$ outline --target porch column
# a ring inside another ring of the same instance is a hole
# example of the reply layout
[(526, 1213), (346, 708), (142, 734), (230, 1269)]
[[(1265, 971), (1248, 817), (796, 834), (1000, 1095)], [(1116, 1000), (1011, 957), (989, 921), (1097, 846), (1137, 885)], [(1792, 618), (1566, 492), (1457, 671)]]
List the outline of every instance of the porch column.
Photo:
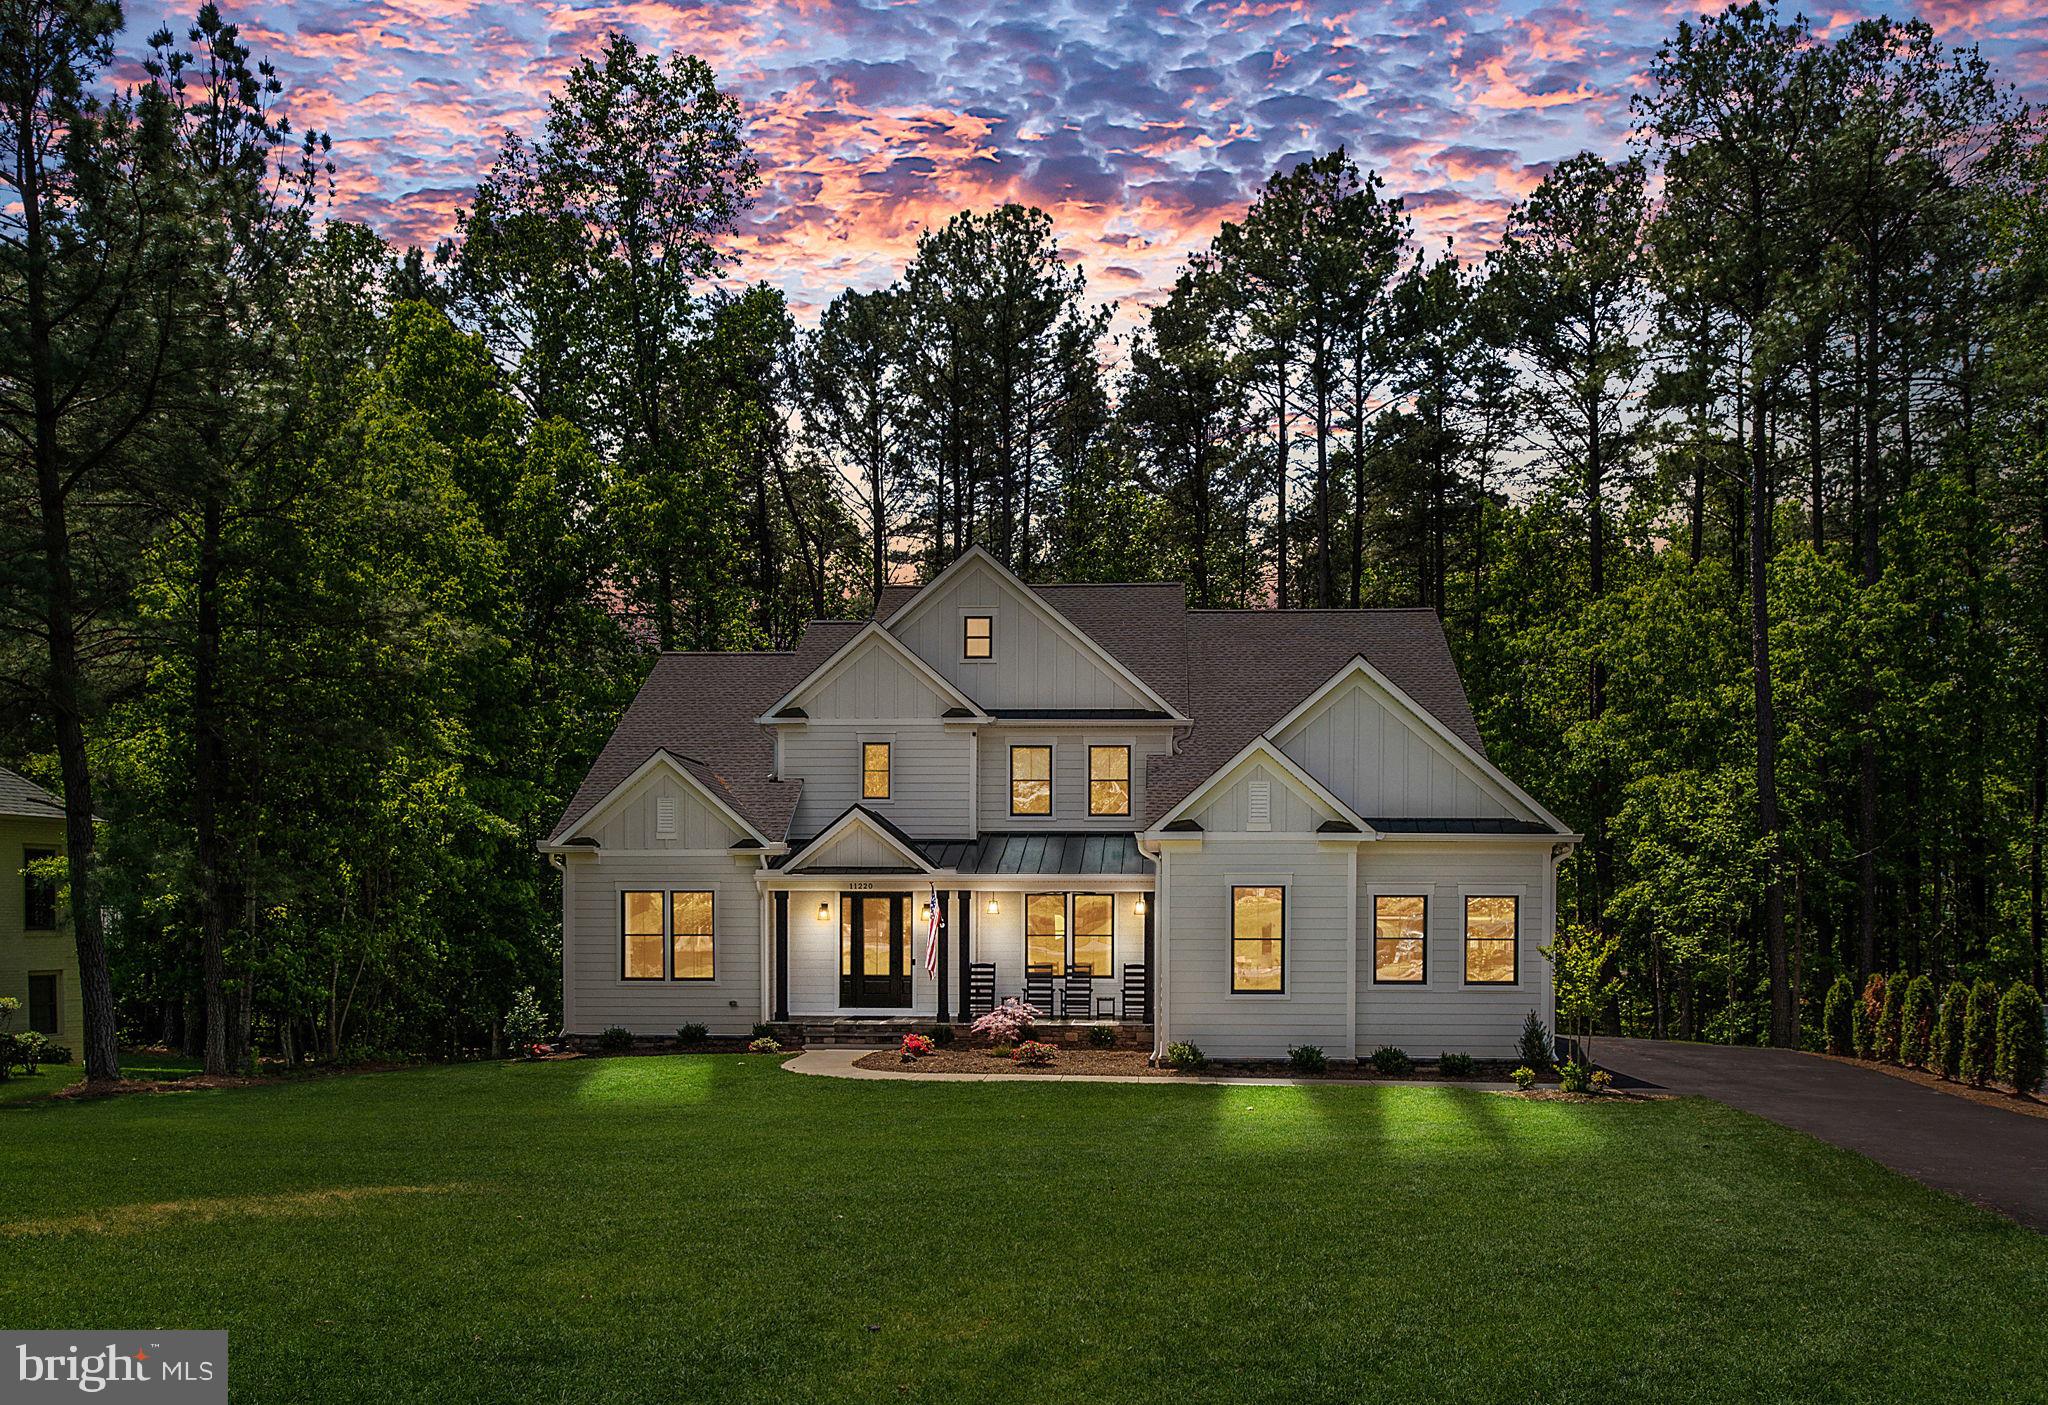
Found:
[(956, 894), (959, 919), (958, 1004), (963, 1017), (970, 1012), (970, 933), (974, 894), (971, 890), (959, 890)]
[(944, 910), (947, 895), (933, 891), (933, 902), (938, 905), (938, 926), (936, 962), (937, 1004), (936, 1020), (941, 1024), (950, 1024), (948, 978), (948, 946)]
[(1154, 892), (1145, 895), (1145, 911), (1143, 915), (1143, 955), (1145, 975), (1145, 1003), (1144, 1018), (1147, 1023), (1152, 1023), (1152, 1013), (1156, 999), (1154, 980), (1154, 914), (1158, 895)]
[(774, 892), (774, 992), (773, 1017), (776, 1022), (788, 1022), (788, 911), (789, 893), (785, 889)]

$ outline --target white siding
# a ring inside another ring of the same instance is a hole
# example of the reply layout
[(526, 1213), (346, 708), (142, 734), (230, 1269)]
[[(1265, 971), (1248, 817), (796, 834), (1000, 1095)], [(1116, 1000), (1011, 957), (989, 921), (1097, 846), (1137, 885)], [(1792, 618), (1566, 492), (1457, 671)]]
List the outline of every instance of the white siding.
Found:
[[(783, 738), (784, 779), (801, 779), (804, 785), (788, 836), (792, 846), (806, 842), (857, 802), (869, 806), (915, 838), (964, 838), (973, 835), (969, 772), (974, 756), (974, 738), (970, 730), (949, 730), (936, 721), (889, 724), (815, 722), (786, 729)], [(891, 743), (891, 796), (885, 800), (861, 799), (861, 746), (865, 740)]]
[[(793, 1018), (839, 1013), (852, 1008), (840, 1005), (840, 918), (842, 890), (837, 887), (792, 890), (789, 897), (789, 1009)], [(918, 917), (919, 908), (930, 897), (927, 885), (904, 880), (876, 879), (860, 891), (873, 894), (905, 893), (911, 928), (912, 1002), (908, 1009), (877, 1010), (872, 1013), (934, 1017), (936, 1012), (937, 978), (925, 975), (926, 926)], [(952, 997), (957, 997), (957, 973), (949, 966)], [(821, 902), (827, 915), (818, 917)]]
[[(1549, 964), (1539, 951), (1553, 940), (1550, 849), (1543, 844), (1419, 843), (1384, 841), (1361, 847), (1358, 980), (1359, 1002), (1357, 1049), (1362, 1057), (1381, 1045), (1394, 1045), (1421, 1059), (1443, 1052), (1461, 1052), (1483, 1057), (1511, 1057), (1528, 1011), (1550, 1024)], [(1510, 893), (1519, 897), (1518, 982), (1513, 986), (1467, 986), (1463, 978), (1463, 896)], [(1376, 985), (1373, 980), (1372, 896), (1418, 894), (1428, 897), (1424, 985)]]
[[(1171, 751), (1171, 740), (1158, 732), (1128, 733), (1106, 728), (984, 728), (979, 735), (979, 830), (986, 831), (1045, 829), (1135, 830), (1145, 812), (1145, 769), (1147, 756)], [(1089, 816), (1088, 751), (1090, 745), (1128, 745), (1131, 749), (1132, 806), (1129, 816)], [(1010, 749), (1012, 745), (1051, 745), (1053, 749), (1053, 813), (1049, 816), (1015, 816), (1010, 813)], [(964, 790), (964, 778), (953, 782)]]
[[(910, 618), (890, 631), (929, 665), (987, 710), (999, 712), (1007, 708), (1128, 708), (1157, 706), (1038, 612), (1045, 607), (979, 561), (965, 566), (937, 590), (920, 598)], [(963, 617), (970, 612), (994, 616), (992, 659), (972, 661), (962, 659)]]
[[(1025, 974), (1024, 920), (1026, 891), (974, 892), (973, 897), (971, 935), (972, 961), (995, 963), (997, 999), (1023, 995)], [(1121, 995), (1122, 971), (1126, 964), (1143, 964), (1144, 917), (1135, 910), (1139, 892), (1116, 892), (1113, 902), (1111, 976), (1095, 980), (1095, 995)], [(1066, 876), (1048, 876), (1043, 887), (1034, 891), (1064, 894), (1095, 891), (1085, 887), (1085, 880)], [(999, 913), (991, 917), (986, 910), (991, 896), (998, 902)]]
[(822, 872), (850, 868), (901, 867), (909, 863), (898, 845), (877, 834), (856, 817), (832, 839), (803, 858), (801, 870)]
[(955, 704), (932, 687), (884, 643), (872, 637), (839, 660), (826, 675), (798, 694), (792, 701), (815, 720), (936, 717)]
[[(636, 1034), (673, 1036), (681, 1023), (700, 1022), (714, 1034), (746, 1034), (760, 1018), (762, 939), (754, 858), (721, 854), (572, 857), (564, 864), (564, 1026), (570, 1034), (593, 1035), (612, 1025), (622, 1026)], [(708, 890), (714, 893), (714, 980), (707, 982), (625, 981), (622, 974), (622, 893), (631, 890)]]
[[(605, 803), (598, 816), (598, 824), (583, 831), (605, 851), (688, 850), (724, 849), (743, 837), (743, 832), (705, 799), (695, 786), (664, 766), (657, 766), (626, 792)], [(673, 837), (661, 838), (658, 825), (662, 800), (673, 802), (676, 823)]]
[[(1314, 1044), (1338, 1060), (1350, 1055), (1352, 989), (1350, 901), (1353, 857), (1351, 846), (1325, 845), (1306, 837), (1211, 842), (1171, 852), (1166, 867), (1166, 1040), (1195, 1042), (1209, 1056), (1223, 1058), (1278, 1058), (1294, 1045)], [(1284, 995), (1231, 995), (1231, 886), (1272, 883), (1286, 887)]]
[(1406, 711), (1365, 678), (1357, 678), (1337, 690), (1313, 712), (1293, 724), (1276, 740), (1288, 757), (1361, 816), (1536, 819), (1522, 807), (1506, 804), (1492, 787), (1480, 784), (1443, 741), (1406, 716)]
[(1191, 815), (1207, 832), (1246, 832), (1252, 807), (1251, 788), (1255, 783), (1267, 785), (1270, 808), (1270, 832), (1277, 834), (1308, 834), (1336, 814), (1317, 802), (1313, 804), (1302, 793), (1297, 782), (1269, 764), (1255, 760), (1241, 767), (1237, 777)]

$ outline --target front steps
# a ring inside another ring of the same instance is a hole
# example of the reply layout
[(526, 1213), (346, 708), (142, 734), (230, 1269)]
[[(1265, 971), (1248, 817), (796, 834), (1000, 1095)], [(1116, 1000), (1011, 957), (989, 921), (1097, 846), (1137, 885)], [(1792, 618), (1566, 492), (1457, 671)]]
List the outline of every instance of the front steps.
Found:
[[(776, 1037), (787, 1044), (800, 1043), (807, 1048), (830, 1047), (888, 1048), (897, 1046), (907, 1033), (929, 1033), (937, 1022), (929, 1017), (893, 1017), (824, 1016), (795, 1018), (775, 1024)], [(1117, 1048), (1152, 1048), (1152, 1030), (1150, 1024), (1126, 1024), (1111, 1020), (1078, 1021), (1042, 1021), (1034, 1027), (1032, 1038), (1055, 1045), (1076, 1046), (1087, 1042), (1090, 1028), (1105, 1024), (1117, 1032)], [(957, 1042), (966, 1043), (968, 1020), (954, 1022)]]

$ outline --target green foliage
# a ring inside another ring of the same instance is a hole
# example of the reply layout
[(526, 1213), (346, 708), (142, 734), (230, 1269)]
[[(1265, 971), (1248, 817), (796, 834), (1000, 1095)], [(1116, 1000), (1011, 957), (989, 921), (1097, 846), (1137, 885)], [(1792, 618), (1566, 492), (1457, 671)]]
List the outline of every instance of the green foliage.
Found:
[(1088, 1040), (1091, 1046), (1098, 1048), (1113, 1048), (1117, 1041), (1117, 1033), (1115, 1027), (1108, 1025), (1091, 1025), (1088, 1032)]
[(1839, 1056), (1850, 1056), (1855, 1050), (1853, 1011), (1858, 1000), (1850, 977), (1844, 972), (1831, 984), (1825, 998), (1823, 1021), (1825, 1036), (1825, 1052)]
[(1933, 982), (1924, 974), (1908, 982), (1900, 1014), (1899, 1062), (1911, 1067), (1922, 1067), (1928, 1060), (1936, 1003)]
[(1437, 1062), (1437, 1071), (1441, 1076), (1449, 1078), (1462, 1078), (1471, 1077), (1476, 1071), (1476, 1062), (1472, 1056), (1462, 1053), (1441, 1053)]
[(1568, 923), (1559, 926), (1557, 941), (1541, 950), (1552, 961), (1557, 1011), (1561, 1026), (1583, 1036), (1589, 1036), (1602, 1009), (1620, 992), (1620, 979), (1607, 971), (1622, 941), (1618, 933), (1603, 933), (1580, 924)]
[(1998, 995), (1995, 985), (1987, 979), (1979, 979), (1971, 987), (1965, 1020), (1960, 1071), (1962, 1077), (1973, 1086), (1983, 1087), (1989, 1083), (1995, 1070), (1998, 1011)]
[(601, 1052), (613, 1054), (627, 1052), (633, 1047), (634, 1037), (630, 1031), (620, 1026), (609, 1026), (600, 1032), (596, 1041), (596, 1047)]
[(1964, 983), (1957, 981), (1949, 984), (1942, 996), (1931, 1042), (1931, 1063), (1933, 1070), (1946, 1080), (1954, 1080), (1962, 1074), (1969, 991)]
[[(934, 1025), (927, 1033), (935, 1046), (944, 1047), (952, 1045), (957, 1037), (957, 1027), (950, 1023)], [(1114, 1031), (1110, 1042), (1114, 1042)]]
[(1029, 1066), (1049, 1066), (1055, 1062), (1057, 1050), (1053, 1045), (1042, 1041), (1026, 1040), (1017, 1044), (1011, 1054), (1012, 1060), (1019, 1064)]
[(529, 1057), (534, 1046), (545, 1041), (549, 1033), (549, 1022), (545, 1011), (531, 988), (526, 986), (516, 994), (505, 1020), (505, 1032), (507, 1040), (515, 1054)]
[(689, 1022), (678, 1026), (676, 1039), (679, 1046), (688, 1047), (695, 1047), (703, 1045), (709, 1041), (709, 1031), (707, 1026), (698, 1022)]
[(1374, 1049), (1368, 1060), (1374, 1071), (1384, 1076), (1401, 1076), (1414, 1072), (1414, 1060), (1401, 1049), (1391, 1046), (1381, 1046)]
[(1206, 1067), (1208, 1061), (1206, 1056), (1195, 1043), (1187, 1041), (1175, 1041), (1168, 1044), (1164, 1055), (1168, 1065), (1179, 1071), (1195, 1071)]
[(1287, 1052), (1289, 1065), (1295, 1072), (1303, 1074), (1319, 1074), (1327, 1071), (1328, 1061), (1322, 1047), (1313, 1045), (1292, 1046)]
[(2042, 1000), (2032, 986), (2022, 981), (2014, 981), (1998, 1004), (1996, 1036), (1996, 1076), (2018, 1094), (2031, 1094), (2041, 1087), (2044, 1071), (2044, 1033)]
[(783, 1047), (779, 1041), (772, 1037), (763, 1036), (752, 1039), (747, 1047), (747, 1052), (754, 1054), (778, 1054), (783, 1051)]
[(1851, 1046), (1855, 1057), (1865, 1060), (1875, 1058), (1875, 1028), (1866, 1004), (1859, 999), (1853, 1006), (1851, 1012)]
[(776, 1028), (772, 1023), (758, 1022), (752, 1026), (750, 1033), (750, 1039), (772, 1038), (776, 1036)]
[(1903, 1016), (1909, 977), (1901, 970), (1889, 977), (1886, 982), (1874, 1033), (1873, 1050), (1875, 1058), (1887, 1062), (1897, 1062), (1900, 1056)]
[(1513, 1069), (1510, 1074), (1510, 1079), (1520, 1091), (1528, 1091), (1537, 1083), (1538, 1075), (1534, 1069), (1525, 1064)]
[(1527, 1012), (1517, 1040), (1517, 1056), (1521, 1063), (1535, 1069), (1548, 1068), (1553, 1061), (1550, 1033), (1533, 1009)]
[(1574, 1057), (1558, 1067), (1560, 1091), (1575, 1094), (1589, 1094), (1594, 1091), (1593, 1084), (1594, 1070), (1592, 1066)]

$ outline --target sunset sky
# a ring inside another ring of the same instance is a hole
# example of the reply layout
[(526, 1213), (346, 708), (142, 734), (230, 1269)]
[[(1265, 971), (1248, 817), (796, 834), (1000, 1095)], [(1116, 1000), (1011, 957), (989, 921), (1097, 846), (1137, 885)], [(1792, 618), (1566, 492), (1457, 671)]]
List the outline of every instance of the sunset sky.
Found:
[[(1046, 207), (1099, 297), (1142, 301), (1277, 167), (1341, 143), (1406, 197), (1428, 237), (1483, 251), (1507, 208), (1556, 160), (1586, 147), (1615, 154), (1626, 146), (1630, 99), (1657, 44), (1698, 4), (1346, 3), (1009, 4), (722, 0), (699, 3), (487, 3), (482, 0), (272, 0), (223, 7), (258, 52), (279, 64), (295, 124), (328, 129), (337, 143), (339, 210), (400, 241), (430, 245), (448, 232), (505, 129), (536, 130), (545, 93), (612, 28), (653, 46), (697, 52), (744, 103), (764, 185), (740, 242), (741, 276), (782, 286), (801, 315), (848, 285), (877, 286), (899, 271), (919, 229), (959, 209), (1018, 200)], [(2030, 101), (2048, 97), (2048, 26), (2037, 0), (1930, 0), (1919, 9), (1953, 43), (1976, 42)], [(183, 12), (129, 4), (130, 41)], [(1821, 6), (1823, 31), (1879, 8)]]

